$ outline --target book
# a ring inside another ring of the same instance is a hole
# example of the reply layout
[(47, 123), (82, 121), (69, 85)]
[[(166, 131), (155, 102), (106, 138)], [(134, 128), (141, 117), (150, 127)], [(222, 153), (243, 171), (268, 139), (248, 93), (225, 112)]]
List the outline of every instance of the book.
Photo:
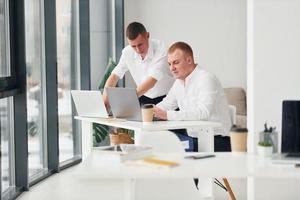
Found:
[(147, 146), (131, 144), (120, 144), (118, 145), (107, 146), (99, 147), (95, 147), (94, 150), (101, 153), (100, 154), (101, 156), (106, 158), (108, 160), (120, 162), (122, 162), (130, 160), (136, 160), (151, 156), (153, 151), (151, 146)]

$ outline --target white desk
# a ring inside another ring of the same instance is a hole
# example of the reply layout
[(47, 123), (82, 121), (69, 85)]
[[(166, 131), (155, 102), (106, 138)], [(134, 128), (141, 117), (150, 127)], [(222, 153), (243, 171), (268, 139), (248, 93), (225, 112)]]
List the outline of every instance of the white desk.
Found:
[[(145, 122), (129, 121), (125, 121), (96, 118), (80, 117), (76, 116), (75, 119), (82, 121), (82, 133), (83, 149), (88, 149), (83, 151), (83, 161), (86, 156), (90, 154), (92, 146), (92, 139), (87, 137), (91, 137), (92, 129), (91, 123), (96, 123), (116, 127), (130, 129), (135, 131), (135, 139), (134, 137), (135, 144), (139, 144), (140, 139), (144, 133), (149, 132), (156, 132), (175, 129), (198, 128), (206, 129), (200, 134), (198, 134), (198, 150), (201, 152), (214, 152), (214, 129), (221, 127), (221, 123), (206, 121), (163, 121)], [(202, 180), (197, 184), (204, 189), (201, 192), (203, 196), (212, 196), (212, 179)], [(87, 143), (89, 144), (84, 144), (87, 138), (88, 138)]]
[(173, 179), (194, 178), (199, 177), (207, 178), (216, 177), (239, 178), (278, 178), (278, 180), (285, 178), (300, 178), (300, 169), (286, 165), (278, 165), (272, 164), (270, 158), (262, 158), (252, 154), (242, 153), (217, 153), (215, 158), (196, 160), (190, 160), (182, 158), (189, 153), (181, 154), (156, 154), (156, 157), (179, 162), (181, 164), (177, 167), (171, 168), (162, 168), (134, 165), (130, 165), (122, 163), (116, 163), (108, 162), (102, 159), (98, 151), (94, 151), (88, 159), (83, 164), (84, 171), (78, 171), (80, 177), (87, 179), (98, 179), (98, 180), (106, 178), (113, 179), (140, 179), (138, 178), (147, 179), (165, 179), (163, 178)]
[(101, 152), (95, 150), (83, 164), (85, 169), (84, 176), (87, 178), (135, 178), (181, 178), (216, 177), (241, 178), (249, 177), (256, 178), (300, 178), (300, 168), (291, 165), (277, 164), (272, 164), (271, 158), (264, 158), (253, 154), (245, 153), (218, 152), (214, 153), (217, 157), (196, 160), (186, 159), (183, 156), (195, 154), (203, 154), (201, 153), (186, 153), (182, 154), (178, 153), (153, 154), (157, 158), (178, 162), (180, 166), (168, 168), (152, 167), (140, 165), (134, 165), (126, 163), (114, 162), (109, 162), (106, 157), (101, 156)]
[[(74, 118), (83, 122), (92, 123), (96, 123), (115, 127), (122, 128), (130, 129), (135, 131), (135, 143), (139, 144), (139, 137), (144, 133), (142, 132), (147, 132), (152, 131), (150, 132), (169, 130), (175, 129), (198, 128), (202, 128), (207, 131), (198, 135), (199, 140), (198, 141), (199, 152), (214, 152), (214, 129), (222, 126), (220, 123), (207, 121), (161, 121), (147, 122), (125, 121), (112, 120), (96, 118), (82, 117), (77, 116)], [(87, 134), (91, 135), (91, 127), (88, 127), (88, 133), (84, 136), (87, 137)], [(83, 126), (83, 134), (88, 126)]]

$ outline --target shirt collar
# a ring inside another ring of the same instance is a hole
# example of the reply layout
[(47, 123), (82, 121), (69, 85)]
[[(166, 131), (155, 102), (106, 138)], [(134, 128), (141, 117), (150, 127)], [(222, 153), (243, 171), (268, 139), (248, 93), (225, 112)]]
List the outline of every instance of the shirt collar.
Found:
[(152, 59), (154, 55), (154, 51), (152, 41), (151, 43), (151, 39), (149, 39), (149, 45), (147, 53), (143, 61), (142, 58), (139, 54), (134, 51), (134, 58), (140, 62), (143, 62), (147, 60), (148, 59)]
[(186, 86), (190, 83), (188, 82), (191, 82), (196, 75), (194, 74), (198, 73), (196, 72), (200, 70), (200, 68), (197, 64), (196, 66), (192, 72), (186, 77), (184, 81), (182, 80), (179, 81), (185, 86)]

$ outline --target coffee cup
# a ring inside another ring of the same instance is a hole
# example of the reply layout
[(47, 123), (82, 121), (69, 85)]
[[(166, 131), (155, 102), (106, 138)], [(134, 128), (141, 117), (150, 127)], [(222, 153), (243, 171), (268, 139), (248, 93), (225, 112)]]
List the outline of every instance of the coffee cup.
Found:
[(154, 108), (153, 104), (146, 104), (142, 105), (142, 118), (143, 122), (149, 122), (153, 121)]
[(231, 148), (232, 152), (246, 152), (247, 150), (247, 132), (248, 132), (247, 128), (233, 127), (230, 132), (230, 136)]

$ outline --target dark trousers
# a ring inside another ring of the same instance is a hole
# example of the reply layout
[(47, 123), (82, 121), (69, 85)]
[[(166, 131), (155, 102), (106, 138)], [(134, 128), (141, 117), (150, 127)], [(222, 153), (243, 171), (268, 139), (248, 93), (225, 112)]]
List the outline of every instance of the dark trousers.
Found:
[[(170, 131), (174, 132), (181, 141), (185, 141), (189, 144), (189, 148), (185, 149), (186, 152), (198, 152), (198, 139), (196, 138), (191, 137), (187, 135), (186, 129), (175, 129), (177, 130), (172, 130)], [(229, 152), (231, 151), (230, 138), (231, 137), (225, 136), (217, 135), (215, 136), (214, 137), (214, 151), (217, 152)]]
[(144, 96), (139, 97), (139, 101), (141, 105), (146, 104), (153, 104), (155, 105), (162, 101), (165, 96), (166, 98), (166, 95), (160, 96), (152, 99), (152, 98), (147, 97), (143, 95)]
[[(174, 130), (170, 130), (175, 133), (180, 140), (181, 141), (185, 141), (189, 143), (189, 148), (186, 148), (185, 151), (188, 152), (198, 152), (198, 140), (199, 139), (188, 136), (187, 133), (186, 129), (178, 129)], [(214, 151), (217, 152), (231, 152), (230, 137), (227, 136), (215, 135), (214, 138)], [(196, 188), (198, 189), (198, 180), (196, 177), (194, 180)]]

